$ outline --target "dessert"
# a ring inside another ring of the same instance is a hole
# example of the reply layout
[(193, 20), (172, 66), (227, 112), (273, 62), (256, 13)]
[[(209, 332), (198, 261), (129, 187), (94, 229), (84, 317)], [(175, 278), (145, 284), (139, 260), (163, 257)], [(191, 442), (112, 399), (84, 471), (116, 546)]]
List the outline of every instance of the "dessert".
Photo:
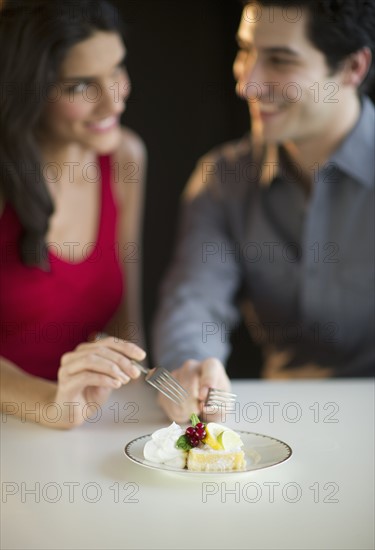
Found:
[(187, 456), (187, 452), (176, 446), (176, 442), (184, 432), (182, 428), (174, 422), (169, 427), (158, 430), (153, 433), (150, 440), (146, 442), (143, 452), (145, 459), (155, 463), (165, 464), (179, 468), (183, 468), (186, 466)]
[(201, 422), (194, 413), (191, 417), (191, 425), (185, 431), (177, 424), (173, 422), (169, 427), (158, 430), (152, 434), (151, 439), (144, 446), (144, 457), (151, 462), (163, 463), (180, 468), (186, 468), (192, 471), (226, 471), (243, 470), (246, 466), (245, 455), (242, 449), (243, 443), (239, 435), (234, 431), (223, 425), (211, 422), (207, 424)]

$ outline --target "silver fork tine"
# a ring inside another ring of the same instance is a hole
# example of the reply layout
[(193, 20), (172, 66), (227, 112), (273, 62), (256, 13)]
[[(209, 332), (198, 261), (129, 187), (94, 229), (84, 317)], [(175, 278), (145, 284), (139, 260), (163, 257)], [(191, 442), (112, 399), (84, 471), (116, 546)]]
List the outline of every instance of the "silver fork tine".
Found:
[[(130, 360), (131, 363), (139, 369), (142, 373), (146, 375), (145, 381), (162, 393), (168, 398), (178, 405), (182, 404), (188, 395), (186, 391), (172, 375), (165, 369), (161, 367), (149, 369), (134, 360)], [(108, 337), (109, 335), (103, 332), (99, 332), (95, 334), (94, 341), (98, 341)]]
[(205, 402), (205, 406), (214, 406), (212, 405), (221, 406), (232, 406), (236, 402), (237, 396), (236, 394), (217, 389), (213, 388), (210, 388)]
[(171, 390), (175, 391), (177, 395), (180, 399), (186, 399), (188, 395), (187, 392), (169, 372), (165, 369), (160, 368), (156, 370), (157, 374), (159, 370), (159, 374), (160, 380), (164, 380), (167, 385), (171, 388)]
[(165, 369), (161, 368), (157, 368), (147, 375), (145, 380), (152, 385), (177, 404), (181, 404), (187, 397), (187, 392), (169, 372)]
[(163, 387), (157, 382), (159, 381), (152, 381), (148, 380), (147, 383), (148, 383), (163, 394), (164, 395), (176, 404), (179, 405), (183, 402), (182, 401), (177, 399), (173, 394), (169, 393), (163, 389)]
[(145, 381), (162, 393), (168, 398), (178, 405), (182, 404), (188, 395), (186, 391), (172, 375), (165, 369), (161, 367), (150, 369), (147, 368), (133, 360), (130, 362), (142, 371), (145, 375), (146, 373)]
[(213, 388), (210, 388), (209, 391), (208, 398), (214, 398), (218, 400), (227, 401), (235, 401), (237, 397), (237, 395), (236, 394), (217, 389)]

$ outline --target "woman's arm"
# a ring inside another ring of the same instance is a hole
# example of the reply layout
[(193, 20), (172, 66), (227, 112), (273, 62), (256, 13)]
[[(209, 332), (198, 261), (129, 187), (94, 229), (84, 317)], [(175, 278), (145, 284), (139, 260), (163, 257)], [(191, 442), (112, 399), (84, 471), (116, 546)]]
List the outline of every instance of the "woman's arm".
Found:
[(86, 420), (98, 414), (98, 410), (107, 400), (112, 390), (118, 388), (141, 375), (139, 369), (132, 364), (131, 360), (142, 361), (145, 357), (145, 352), (134, 344), (112, 337), (108, 337), (102, 340), (80, 344), (73, 351), (65, 354), (61, 357), (57, 384), (28, 374), (6, 359), (1, 358), (1, 412), (21, 418), (24, 421), (33, 421), (53, 428), (66, 429), (82, 424)]
[(106, 332), (133, 342), (143, 348), (145, 340), (144, 335), (142, 307), (142, 237), (143, 215), (147, 154), (144, 144), (140, 138), (132, 131), (124, 128), (122, 132), (122, 139), (121, 144), (113, 159), (114, 165), (113, 169), (114, 179), (114, 195), (117, 201), (120, 216), (118, 230), (118, 241), (119, 261), (124, 273), (125, 287), (124, 300), (115, 316), (106, 328)]
[(54, 400), (57, 384), (28, 374), (7, 359), (0, 357), (0, 392), (1, 412), (7, 414), (21, 418), (23, 421), (32, 420), (43, 424), (46, 416), (40, 413), (45, 410), (46, 406)]

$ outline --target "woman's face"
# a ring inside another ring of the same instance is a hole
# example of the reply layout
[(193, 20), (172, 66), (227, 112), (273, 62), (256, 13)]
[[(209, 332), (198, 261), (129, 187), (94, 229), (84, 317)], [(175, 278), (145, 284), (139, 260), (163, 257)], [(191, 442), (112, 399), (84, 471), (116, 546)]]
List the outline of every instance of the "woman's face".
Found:
[(90, 38), (78, 43), (69, 50), (60, 68), (58, 85), (50, 88), (47, 103), (42, 120), (42, 140), (49, 147), (64, 147), (74, 143), (103, 154), (113, 151), (118, 145), (120, 138), (120, 117), (125, 108), (124, 103), (130, 92), (130, 81), (124, 65), (126, 51), (120, 36), (115, 32), (96, 31)]

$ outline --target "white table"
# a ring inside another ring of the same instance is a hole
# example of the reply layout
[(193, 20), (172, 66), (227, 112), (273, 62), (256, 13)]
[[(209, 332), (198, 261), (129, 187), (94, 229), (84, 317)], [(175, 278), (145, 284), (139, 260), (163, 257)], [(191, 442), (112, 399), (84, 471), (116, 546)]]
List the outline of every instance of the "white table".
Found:
[(369, 549), (374, 547), (373, 515), (374, 415), (374, 389), (372, 380), (346, 380), (342, 381), (274, 382), (236, 381), (233, 386), (239, 396), (240, 416), (227, 423), (235, 428), (269, 435), (284, 441), (293, 448), (293, 457), (279, 465), (234, 477), (197, 478), (147, 469), (130, 462), (123, 454), (124, 445), (130, 440), (167, 424), (167, 420), (155, 404), (154, 390), (139, 381), (114, 393), (112, 402), (103, 407), (101, 419), (67, 432), (56, 431), (9, 417), (3, 417), (1, 427), (1, 468), (2, 490), (1, 521), (1, 549), (167, 549), (171, 548), (228, 549)]

